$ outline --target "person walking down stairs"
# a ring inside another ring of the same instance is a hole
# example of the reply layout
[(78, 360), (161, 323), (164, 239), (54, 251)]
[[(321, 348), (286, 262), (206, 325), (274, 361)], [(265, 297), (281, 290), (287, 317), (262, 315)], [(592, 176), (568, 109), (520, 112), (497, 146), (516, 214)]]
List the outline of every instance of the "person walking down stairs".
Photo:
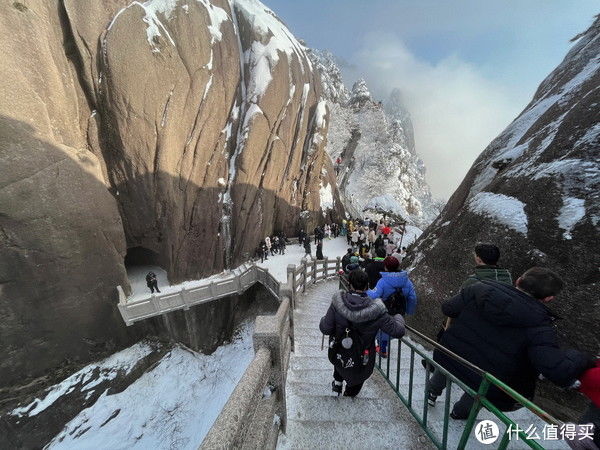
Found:
[(332, 302), (327, 312), (320, 322), (319, 328), (322, 333), (330, 336), (328, 356), (334, 367), (332, 389), (338, 395), (342, 393), (344, 380), (346, 385), (343, 396), (355, 397), (360, 391), (364, 383), (373, 373), (375, 362), (375, 336), (380, 329), (394, 338), (401, 338), (405, 333), (404, 321), (401, 315), (390, 316), (381, 299), (370, 300), (365, 291), (368, 287), (368, 275), (362, 270), (355, 270), (350, 272), (348, 276), (351, 290), (349, 292), (339, 291), (333, 295)]

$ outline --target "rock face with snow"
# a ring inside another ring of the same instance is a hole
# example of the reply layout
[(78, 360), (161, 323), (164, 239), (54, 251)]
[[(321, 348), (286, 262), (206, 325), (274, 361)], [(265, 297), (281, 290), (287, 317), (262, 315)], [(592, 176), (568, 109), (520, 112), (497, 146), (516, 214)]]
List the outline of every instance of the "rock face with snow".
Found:
[(130, 339), (116, 310), (116, 285), (128, 286), (123, 259), (128, 249), (140, 247), (168, 272), (171, 281), (198, 278), (236, 264), (249, 255), (265, 235), (279, 229), (295, 233), (301, 210), (311, 223), (324, 220), (320, 206), (322, 186), (332, 185), (333, 215), (343, 212), (332, 178), (333, 168), (323, 148), (326, 142), (328, 110), (321, 100), (321, 85), (305, 50), (272, 11), (256, 0), (163, 0), (135, 1), (52, 0), (34, 3), (11, 2), (0, 18), (1, 51), (0, 166), (9, 169), (0, 172), (0, 243), (3, 257), (0, 266), (0, 350), (5, 356), (0, 363), (0, 379), (7, 383), (38, 375), (64, 359), (89, 360), (92, 349), (124, 344)]
[(339, 170), (338, 182), (346, 208), (354, 217), (386, 212), (420, 227), (428, 225), (435, 217), (430, 191), (425, 179), (425, 166), (415, 153), (414, 136), (409, 114), (402, 104), (400, 93), (394, 90), (385, 103), (374, 102), (365, 80), (356, 81), (350, 93), (343, 85), (335, 59), (330, 53), (312, 50), (310, 54), (313, 64), (321, 73), (330, 112), (327, 151), (335, 162), (339, 156), (342, 160)]
[(439, 303), (455, 292), (473, 266), (472, 249), (477, 240), (497, 243), (503, 255), (500, 263), (511, 269), (514, 278), (533, 265), (546, 266), (558, 272), (566, 282), (565, 290), (550, 307), (563, 318), (559, 324), (559, 332), (568, 344), (597, 353), (600, 342), (597, 325), (600, 320), (598, 301), (600, 238), (599, 229), (600, 209), (600, 17), (595, 24), (580, 36), (561, 64), (542, 82), (530, 104), (480, 155), (439, 217), (426, 231), (413, 251), (412, 264), (415, 268), (411, 275), (418, 287), (420, 307), (413, 323), (434, 335), (442, 321)]

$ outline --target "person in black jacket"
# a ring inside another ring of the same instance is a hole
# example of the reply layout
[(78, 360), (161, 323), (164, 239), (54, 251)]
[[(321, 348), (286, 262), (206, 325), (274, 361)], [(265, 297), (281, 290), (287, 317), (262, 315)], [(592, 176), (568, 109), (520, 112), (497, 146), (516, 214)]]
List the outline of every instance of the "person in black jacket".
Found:
[(342, 258), (341, 261), (342, 268), (345, 272), (345, 268), (351, 263), (350, 259), (353, 255), (354, 257), (353, 249), (348, 247), (347, 252)]
[(154, 272), (149, 272), (146, 276), (146, 280), (148, 288), (150, 288), (152, 294), (156, 291), (156, 292), (160, 293), (161, 292), (158, 287), (157, 282), (157, 278)]
[(366, 364), (350, 368), (344, 368), (334, 365), (332, 390), (338, 394), (342, 392), (343, 381), (347, 382), (343, 396), (354, 397), (359, 393), (364, 383), (372, 374), (375, 363), (375, 336), (380, 329), (395, 338), (401, 338), (405, 333), (404, 321), (401, 315), (390, 316), (381, 299), (371, 300), (365, 293), (368, 283), (368, 275), (362, 270), (353, 270), (348, 276), (351, 290), (349, 292), (339, 291), (333, 295), (332, 302), (326, 314), (320, 321), (320, 329), (322, 333), (331, 336), (338, 336), (348, 327), (350, 321), (359, 334), (368, 351), (368, 360)]
[[(440, 344), (485, 371), (490, 373), (527, 398), (533, 398), (537, 379), (539, 374), (561, 387), (570, 387), (580, 374), (594, 362), (591, 356), (579, 351), (560, 349), (553, 323), (556, 318), (544, 303), (551, 301), (562, 288), (563, 283), (559, 276), (549, 269), (534, 267), (525, 272), (517, 281), (515, 287), (495, 281), (483, 280), (473, 284), (442, 304), (442, 313), (453, 319), (452, 324), (441, 337)], [(476, 391), (480, 386), (481, 376), (439, 350), (434, 350), (434, 360)], [(521, 407), (511, 398), (492, 385), (487, 395), (488, 399), (502, 410), (509, 411)], [(445, 375), (436, 370), (430, 381), (429, 404), (433, 406), (437, 397), (442, 393), (446, 383)], [(467, 419), (474, 399), (465, 393), (454, 406), (451, 415), (454, 419)]]
[(378, 281), (381, 277), (380, 273), (384, 271), (385, 269), (383, 262), (386, 256), (386, 251), (384, 247), (377, 247), (375, 250), (376, 257), (370, 262), (366, 265), (365, 270), (368, 276), (369, 280), (369, 289), (374, 289)]

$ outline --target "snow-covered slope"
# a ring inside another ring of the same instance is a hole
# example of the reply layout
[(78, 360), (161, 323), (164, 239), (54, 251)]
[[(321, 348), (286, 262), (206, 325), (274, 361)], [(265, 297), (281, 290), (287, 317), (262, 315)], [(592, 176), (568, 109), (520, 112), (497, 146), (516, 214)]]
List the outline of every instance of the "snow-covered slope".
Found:
[(351, 214), (362, 216), (385, 211), (390, 214), (406, 219), (413, 224), (425, 228), (436, 215), (432, 207), (432, 200), (429, 188), (425, 180), (425, 166), (416, 154), (413, 131), (409, 113), (403, 105), (399, 91), (394, 90), (385, 102), (374, 102), (365, 80), (358, 80), (349, 93), (343, 84), (335, 58), (331, 53), (311, 50), (309, 55), (321, 75), (324, 95), (327, 100), (330, 113), (326, 150), (333, 160), (342, 159), (338, 181), (347, 209)]
[(143, 342), (121, 351), (102, 361), (87, 366), (58, 384), (49, 388), (43, 397), (12, 411), (10, 415), (21, 420), (35, 421), (38, 414), (57, 415), (62, 419), (61, 403), (71, 401), (65, 398), (81, 390), (83, 399), (80, 406), (81, 411), (73, 417), (45, 448), (54, 449), (197, 449), (254, 356), (252, 344), (252, 324), (248, 323), (241, 326), (236, 336), (231, 343), (221, 346), (211, 355), (198, 354), (179, 344), (163, 351), (164, 355), (133, 382), (122, 388), (114, 381), (132, 373), (144, 358), (157, 349)]

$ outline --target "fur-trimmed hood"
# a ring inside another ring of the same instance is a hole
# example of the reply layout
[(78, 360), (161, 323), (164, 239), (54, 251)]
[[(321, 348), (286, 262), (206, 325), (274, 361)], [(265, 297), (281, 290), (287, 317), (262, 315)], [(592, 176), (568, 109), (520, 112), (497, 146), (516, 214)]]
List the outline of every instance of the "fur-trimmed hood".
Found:
[(376, 319), (386, 312), (387, 310), (381, 299), (372, 299), (365, 295), (360, 295), (353, 293), (343, 291), (339, 291), (332, 297), (332, 305), (339, 314), (348, 320), (354, 323), (358, 323), (370, 321)]

